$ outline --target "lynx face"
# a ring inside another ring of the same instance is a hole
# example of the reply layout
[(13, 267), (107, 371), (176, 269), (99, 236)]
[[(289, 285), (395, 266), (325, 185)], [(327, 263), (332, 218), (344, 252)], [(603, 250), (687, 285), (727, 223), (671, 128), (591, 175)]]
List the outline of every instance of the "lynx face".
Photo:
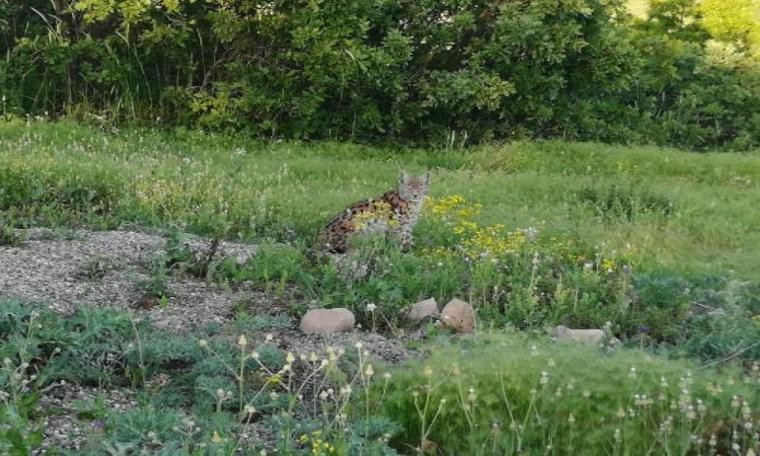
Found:
[(400, 197), (410, 203), (417, 204), (421, 203), (425, 196), (428, 190), (430, 182), (430, 174), (429, 172), (421, 176), (413, 176), (409, 175), (405, 172), (402, 172), (399, 180), (398, 191)]

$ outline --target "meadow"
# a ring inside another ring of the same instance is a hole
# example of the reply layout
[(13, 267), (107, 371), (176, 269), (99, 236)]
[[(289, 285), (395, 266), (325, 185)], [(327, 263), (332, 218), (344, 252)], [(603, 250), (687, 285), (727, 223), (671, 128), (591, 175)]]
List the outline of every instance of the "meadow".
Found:
[(760, 213), (755, 209), (760, 196), (760, 160), (756, 154), (726, 153), (690, 153), (656, 147), (632, 147), (555, 141), (525, 142), (462, 151), (382, 148), (340, 143), (255, 142), (241, 137), (202, 134), (181, 130), (166, 134), (132, 129), (109, 135), (79, 124), (13, 121), (2, 125), (2, 209), (19, 224), (34, 221), (53, 223), (96, 223), (109, 228), (126, 222), (152, 226), (183, 225), (189, 232), (255, 241), (265, 239), (280, 241), (311, 240), (325, 221), (353, 201), (378, 194), (395, 185), (399, 170), (433, 170), (432, 198), (461, 195), (467, 203), (483, 206), (474, 220), (484, 224), (500, 223), (512, 228), (539, 228), (542, 236), (570, 236), (619, 254), (626, 250), (639, 264), (700, 273), (717, 273), (741, 280), (759, 280), (755, 248), (760, 242)]
[[(167, 249), (154, 263), (160, 297), (162, 276), (185, 273), (232, 289), (246, 282), (288, 305), (282, 316), (240, 307), (231, 324), (183, 333), (164, 332), (129, 312), (82, 308), (63, 318), (41, 305), (11, 301), (0, 304), (0, 387), (0, 450), (24, 455), (40, 444), (44, 424), (52, 412), (37, 403), (43, 392), (60, 383), (130, 389), (136, 397), (136, 408), (120, 412), (99, 399), (78, 404), (78, 420), (100, 423), (82, 449), (60, 449), (60, 454), (387, 454), (572, 454), (582, 447), (590, 454), (756, 454), (759, 450), (760, 279), (756, 247), (760, 242), (760, 155), (717, 152), (696, 153), (651, 146), (625, 146), (557, 141), (527, 141), (471, 148), (420, 149), (327, 142), (263, 142), (245, 137), (185, 130), (104, 129), (79, 123), (13, 119), (0, 122), (0, 248), (24, 248), (24, 228), (152, 229), (167, 235)], [(392, 188), (401, 170), (433, 172), (431, 190), (410, 253), (378, 238), (359, 246), (357, 260), (370, 266), (366, 277), (348, 277), (333, 265), (312, 260), (308, 252), (320, 227), (349, 203)], [(276, 341), (308, 307), (351, 307), (366, 332), (401, 341), (419, 354), (398, 365), (369, 358), (361, 341), (315, 353), (293, 352)], [(431, 296), (442, 302), (456, 296), (472, 302), (479, 316), (476, 336), (455, 336), (432, 324), (413, 330), (398, 317), (401, 307)], [(260, 245), (257, 255), (242, 265), (222, 260), (212, 268), (197, 263), (176, 241), (182, 233)], [(626, 346), (612, 351), (550, 343), (545, 333), (554, 325), (606, 328)], [(267, 428), (266, 437), (246, 441), (252, 426)]]

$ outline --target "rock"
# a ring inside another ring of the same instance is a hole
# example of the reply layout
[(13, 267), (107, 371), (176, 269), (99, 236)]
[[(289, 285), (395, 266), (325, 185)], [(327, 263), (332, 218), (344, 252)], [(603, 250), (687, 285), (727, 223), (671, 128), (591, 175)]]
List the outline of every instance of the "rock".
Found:
[(171, 325), (171, 321), (169, 319), (163, 318), (165, 319), (161, 319), (154, 321), (153, 325), (156, 329), (161, 330), (165, 330), (169, 329)]
[(467, 302), (454, 298), (441, 310), (441, 321), (447, 326), (460, 332), (470, 333), (474, 332), (475, 324), (475, 315), (473, 307)]
[(430, 298), (419, 302), (418, 302), (409, 307), (403, 314), (405, 319), (413, 323), (417, 323), (427, 318), (437, 318), (440, 314), (438, 310), (437, 304), (434, 298)]
[(310, 310), (303, 316), (300, 326), (301, 331), (307, 334), (327, 334), (350, 331), (354, 327), (355, 321), (354, 314), (349, 310), (345, 308), (336, 308), (332, 309), (316, 309)]
[(571, 329), (559, 324), (552, 331), (552, 336), (559, 341), (569, 341), (596, 345), (605, 342), (609, 345), (616, 345), (621, 342), (616, 338), (611, 336), (607, 337), (604, 330), (600, 329)]

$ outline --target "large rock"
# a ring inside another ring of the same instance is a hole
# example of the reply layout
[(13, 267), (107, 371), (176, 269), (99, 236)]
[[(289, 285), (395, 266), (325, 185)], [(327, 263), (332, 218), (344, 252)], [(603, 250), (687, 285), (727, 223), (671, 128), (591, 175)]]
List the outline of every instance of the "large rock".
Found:
[(410, 322), (417, 323), (427, 318), (437, 318), (440, 314), (435, 298), (430, 298), (425, 300), (417, 302), (404, 311), (403, 314), (404, 318)]
[(354, 314), (349, 310), (345, 308), (336, 308), (332, 309), (317, 309), (309, 310), (303, 317), (301, 321), (300, 328), (305, 334), (328, 334), (349, 331), (353, 329), (355, 322)]
[(589, 344), (598, 345), (605, 342), (610, 345), (617, 345), (620, 341), (613, 336), (607, 337), (604, 330), (600, 329), (571, 329), (559, 324), (552, 331), (552, 336), (559, 341), (568, 341)]
[(441, 312), (441, 321), (447, 326), (460, 332), (470, 333), (474, 332), (475, 326), (475, 313), (473, 307), (467, 302), (454, 298), (448, 303), (444, 307)]

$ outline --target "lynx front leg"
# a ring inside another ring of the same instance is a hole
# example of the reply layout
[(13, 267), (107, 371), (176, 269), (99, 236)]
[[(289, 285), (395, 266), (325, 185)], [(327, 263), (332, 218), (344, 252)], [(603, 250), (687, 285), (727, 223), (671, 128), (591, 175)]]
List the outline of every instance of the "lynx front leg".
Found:
[(402, 229), (399, 236), (400, 238), (400, 243), (402, 251), (406, 252), (410, 251), (413, 245), (413, 242), (411, 230), (407, 229)]

